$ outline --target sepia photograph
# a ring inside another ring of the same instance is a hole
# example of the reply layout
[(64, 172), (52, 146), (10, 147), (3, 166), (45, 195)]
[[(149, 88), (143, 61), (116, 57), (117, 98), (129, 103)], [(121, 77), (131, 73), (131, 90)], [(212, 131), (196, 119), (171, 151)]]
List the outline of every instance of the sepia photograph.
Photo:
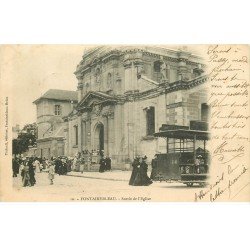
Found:
[[(6, 152), (12, 159), (9, 168), (12, 178), (12, 199), (32, 201), (209, 201), (242, 200), (249, 199), (249, 182), (245, 182), (249, 177), (248, 167), (244, 163), (250, 156), (244, 152), (249, 148), (249, 109), (241, 115), (237, 111), (248, 106), (248, 81), (249, 73), (247, 53), (249, 46), (210, 45), (39, 45), (16, 45), (3, 47), (4, 57), (13, 56), (10, 70), (14, 70), (16, 75), (11, 75), (13, 104), (9, 105), (7, 95), (5, 101), (6, 107), (10, 106), (12, 121), (12, 139), (8, 140), (12, 147), (12, 153)], [(227, 107), (226, 113), (221, 112), (221, 107)], [(235, 141), (244, 143), (239, 146), (234, 144)], [(234, 166), (240, 159), (242, 164)], [(246, 130), (248, 134), (241, 133)]]
[(212, 0), (203, 2), (191, 1), (167, 1), (159, 0), (143, 2), (130, 0), (55, 1), (9, 0), (0, 2), (1, 13), (0, 18), (0, 221), (1, 249), (47, 249), (74, 250), (91, 249), (128, 250), (132, 249), (155, 250), (164, 248), (179, 249), (210, 249), (243, 250), (249, 248), (250, 161), (250, 111), (249, 107), (250, 73), (249, 60), (250, 56), (249, 21), (249, 9), (245, 0), (230, 2)]

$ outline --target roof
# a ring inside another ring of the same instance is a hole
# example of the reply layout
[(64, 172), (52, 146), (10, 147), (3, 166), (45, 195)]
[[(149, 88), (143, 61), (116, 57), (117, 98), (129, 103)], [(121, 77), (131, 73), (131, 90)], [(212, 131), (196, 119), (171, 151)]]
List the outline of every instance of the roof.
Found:
[(128, 46), (120, 45), (112, 45), (108, 46), (104, 44), (103, 46), (99, 46), (90, 49), (86, 51), (82, 57), (82, 59), (78, 65), (76, 70), (74, 73), (75, 75), (82, 74), (82, 72), (90, 68), (94, 63), (99, 62), (111, 56), (118, 56), (123, 55), (127, 53), (134, 52), (138, 52), (155, 55), (168, 57), (178, 61), (184, 58), (189, 60), (187, 61), (198, 63), (205, 66), (203, 60), (203, 58), (193, 53), (188, 51), (182, 47), (176, 48), (176, 49), (161, 45), (162, 46), (148, 45), (126, 45)]
[(208, 131), (195, 130), (185, 129), (177, 129), (175, 130), (167, 130), (155, 133), (154, 136), (159, 137), (171, 138), (182, 139), (194, 139), (194, 136), (196, 136), (196, 139), (199, 140), (209, 140), (210, 134)]
[(37, 104), (40, 100), (45, 99), (57, 100), (66, 101), (76, 101), (77, 103), (78, 97), (77, 91), (73, 91), (57, 89), (51, 89), (46, 92), (40, 97), (33, 102), (33, 103)]

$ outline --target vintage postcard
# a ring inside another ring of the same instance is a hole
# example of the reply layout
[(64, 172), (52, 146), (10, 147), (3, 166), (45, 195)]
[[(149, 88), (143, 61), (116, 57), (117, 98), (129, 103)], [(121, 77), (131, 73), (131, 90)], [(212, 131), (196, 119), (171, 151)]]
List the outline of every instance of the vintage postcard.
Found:
[(250, 45), (149, 45), (1, 45), (0, 50), (1, 143), (0, 172), (0, 201), (54, 201), (89, 202), (188, 202), (250, 201), (250, 140), (249, 78), (250, 74), (249, 59)]

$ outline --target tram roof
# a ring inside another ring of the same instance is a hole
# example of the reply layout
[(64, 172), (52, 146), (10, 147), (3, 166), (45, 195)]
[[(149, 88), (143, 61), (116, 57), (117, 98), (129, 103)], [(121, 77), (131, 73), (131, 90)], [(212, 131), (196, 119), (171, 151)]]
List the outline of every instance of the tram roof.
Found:
[(194, 139), (194, 138), (196, 134), (196, 140), (209, 140), (210, 136), (210, 132), (207, 131), (183, 129), (177, 129), (175, 130), (168, 130), (162, 131), (155, 133), (154, 134), (155, 137), (175, 138), (178, 139)]

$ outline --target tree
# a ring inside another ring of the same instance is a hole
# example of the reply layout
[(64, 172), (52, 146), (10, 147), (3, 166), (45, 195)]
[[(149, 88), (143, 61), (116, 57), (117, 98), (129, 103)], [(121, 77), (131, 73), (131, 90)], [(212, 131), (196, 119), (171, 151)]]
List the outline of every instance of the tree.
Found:
[(36, 146), (37, 132), (37, 127), (36, 123), (32, 123), (34, 124), (26, 124), (23, 128), (18, 135), (17, 139), (13, 139), (12, 142), (12, 146), (13, 154), (21, 154), (27, 151), (29, 146)]

